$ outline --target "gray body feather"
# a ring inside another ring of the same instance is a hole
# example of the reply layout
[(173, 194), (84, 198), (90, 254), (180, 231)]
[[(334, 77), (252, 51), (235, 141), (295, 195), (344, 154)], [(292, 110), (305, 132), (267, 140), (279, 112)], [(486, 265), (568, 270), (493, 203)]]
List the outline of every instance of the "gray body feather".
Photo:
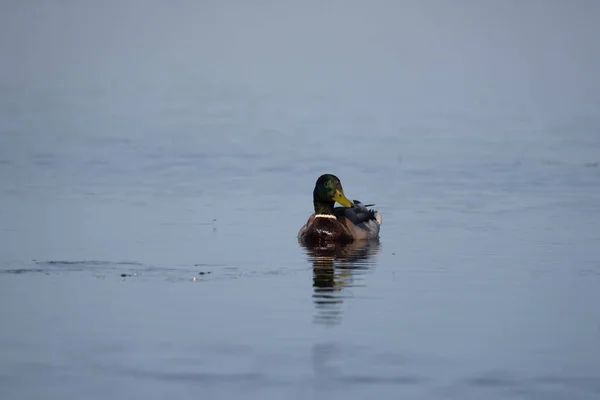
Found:
[[(334, 207), (334, 214), (338, 221), (345, 229), (353, 240), (365, 240), (378, 238), (382, 220), (381, 216), (377, 211), (369, 209), (359, 201), (354, 200), (354, 206), (349, 208), (339, 207)], [(310, 234), (315, 223), (314, 213), (298, 233), (298, 238), (302, 240), (306, 233)]]

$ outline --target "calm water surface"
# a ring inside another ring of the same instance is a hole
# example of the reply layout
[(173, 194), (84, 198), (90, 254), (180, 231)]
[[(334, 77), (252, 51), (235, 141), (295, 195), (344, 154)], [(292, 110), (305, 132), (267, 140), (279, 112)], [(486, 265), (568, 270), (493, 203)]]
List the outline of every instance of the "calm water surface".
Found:
[[(54, 60), (42, 49), (45, 40), (72, 40), (73, 31), (106, 45), (85, 22), (111, 20), (114, 12), (97, 16), (75, 9), (81, 23), (50, 39), (23, 35), (20, 40), (38, 45), (32, 57), (47, 64), (13, 60), (3, 71), (0, 96), (0, 399), (190, 398), (311, 399), (413, 398), (426, 399), (596, 399), (600, 397), (600, 128), (597, 103), (576, 94), (562, 102), (553, 97), (511, 100), (502, 83), (481, 98), (478, 79), (467, 88), (442, 79), (441, 67), (433, 81), (416, 70), (377, 69), (374, 64), (343, 64), (352, 52), (334, 56), (298, 49), (313, 60), (340, 60), (303, 69), (284, 63), (259, 65), (245, 52), (241, 35), (232, 54), (250, 63), (243, 68), (202, 41), (214, 65), (173, 50), (161, 59), (142, 45), (139, 61), (115, 42), (92, 51), (85, 47), (60, 51)], [(340, 177), (348, 197), (375, 204), (384, 217), (380, 241), (341, 248), (306, 249), (297, 243), (296, 233), (312, 211), (312, 191), (316, 178), (327, 171)], [(4, 6), (18, 22), (39, 26), (33, 9)], [(551, 76), (526, 77), (551, 90), (564, 90)], [(356, 42), (378, 64), (390, 61), (369, 44)], [(52, 25), (65, 18), (59, 8), (40, 22)], [(119, 33), (128, 44), (146, 43), (143, 35)], [(245, 15), (232, 5), (222, 15)], [(187, 39), (189, 31), (164, 34)], [(181, 60), (203, 66), (181, 68)], [(316, 28), (322, 35), (325, 24), (317, 18)], [(192, 19), (179, 22), (193, 31)], [(339, 29), (350, 33), (351, 20)], [(256, 47), (259, 57), (271, 54)]]

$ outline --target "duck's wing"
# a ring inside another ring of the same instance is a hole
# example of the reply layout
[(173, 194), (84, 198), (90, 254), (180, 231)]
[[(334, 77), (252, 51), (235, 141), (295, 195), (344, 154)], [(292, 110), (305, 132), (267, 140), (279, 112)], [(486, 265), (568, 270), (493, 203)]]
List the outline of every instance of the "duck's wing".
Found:
[(381, 215), (375, 210), (369, 209), (359, 201), (354, 200), (354, 207), (349, 208), (337, 207), (334, 209), (334, 213), (340, 222), (342, 222), (351, 233), (355, 239), (374, 239), (378, 237), (382, 220)]

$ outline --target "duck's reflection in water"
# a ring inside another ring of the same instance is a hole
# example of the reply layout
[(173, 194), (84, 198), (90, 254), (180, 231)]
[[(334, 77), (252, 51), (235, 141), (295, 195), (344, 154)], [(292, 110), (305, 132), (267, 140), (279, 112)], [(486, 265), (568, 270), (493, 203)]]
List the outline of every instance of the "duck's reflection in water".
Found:
[(325, 324), (335, 324), (340, 322), (343, 312), (342, 304), (345, 297), (348, 297), (348, 288), (360, 286), (361, 277), (374, 265), (374, 255), (378, 253), (380, 246), (379, 241), (357, 241), (350, 244), (344, 245), (308, 246), (302, 245), (305, 249), (309, 260), (313, 266), (313, 298), (316, 309), (315, 322)]

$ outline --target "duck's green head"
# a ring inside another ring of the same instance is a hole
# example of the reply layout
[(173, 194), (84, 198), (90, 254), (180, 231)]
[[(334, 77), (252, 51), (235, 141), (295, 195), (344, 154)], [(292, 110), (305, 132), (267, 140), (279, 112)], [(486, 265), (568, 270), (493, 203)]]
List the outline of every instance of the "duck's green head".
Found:
[(336, 202), (345, 207), (353, 207), (353, 202), (345, 197), (340, 180), (335, 175), (329, 174), (324, 174), (318, 178), (313, 193), (313, 200), (316, 214), (332, 214), (334, 203)]

